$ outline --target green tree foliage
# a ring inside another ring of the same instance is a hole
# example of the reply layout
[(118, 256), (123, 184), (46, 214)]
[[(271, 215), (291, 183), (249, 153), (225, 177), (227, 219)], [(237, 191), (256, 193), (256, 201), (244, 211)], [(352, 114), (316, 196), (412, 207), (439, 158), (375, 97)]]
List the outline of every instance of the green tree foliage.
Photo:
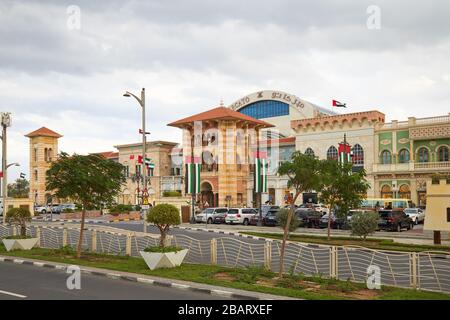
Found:
[[(280, 209), (276, 216), (277, 222), (278, 225), (284, 229), (286, 227), (290, 210), (286, 209), (282, 208), (284, 209)], [(290, 222), (289, 228), (289, 232), (291, 232), (295, 231), (298, 227), (300, 223), (298, 217), (294, 214), (291, 219)]]
[(360, 211), (352, 215), (351, 222), (351, 228), (352, 234), (360, 237), (366, 240), (367, 236), (375, 232), (378, 226), (378, 222), (379, 216), (377, 212), (367, 211)]
[(7, 211), (6, 215), (6, 219), (7, 223), (8, 223), (20, 226), (20, 233), (21, 237), (26, 237), (26, 223), (30, 221), (31, 221), (31, 214), (29, 210), (24, 208), (12, 208)]
[(288, 178), (287, 186), (294, 189), (295, 193), (292, 201), (290, 210), (285, 224), (283, 238), (280, 255), (280, 259), (279, 276), (282, 277), (284, 269), (284, 258), (286, 242), (289, 232), (290, 221), (291, 221), (295, 211), (295, 202), (300, 194), (307, 191), (320, 190), (320, 182), (321, 184), (320, 171), (321, 167), (318, 159), (313, 156), (304, 154), (298, 151), (297, 151), (292, 154), (290, 161), (282, 162), (278, 169), (278, 174), (287, 176)]
[[(321, 179), (320, 198), (322, 202), (328, 204), (330, 211), (334, 210), (336, 217), (345, 218), (350, 209), (359, 207), (368, 190), (369, 185), (365, 178), (366, 175), (364, 170), (356, 172), (352, 172), (352, 163), (341, 164), (335, 160), (321, 160)], [(330, 225), (331, 219), (328, 219), (328, 238), (330, 238)]]
[(123, 172), (123, 166), (119, 163), (108, 160), (101, 156), (93, 154), (87, 156), (74, 154), (70, 156), (66, 153), (61, 153), (57, 161), (53, 162), (46, 174), (47, 178), (46, 186), (46, 190), (51, 191), (59, 198), (67, 198), (82, 204), (82, 215), (80, 231), (80, 236), (77, 249), (77, 257), (81, 257), (81, 247), (83, 236), (86, 209), (88, 207), (111, 203), (120, 191), (125, 179)]
[(29, 188), (29, 181), (25, 179), (20, 179), (19, 177), (14, 183), (8, 184), (8, 196), (14, 198), (28, 198), (30, 189)]
[(179, 225), (181, 222), (180, 217), (180, 213), (177, 207), (173, 205), (169, 204), (159, 204), (154, 207), (147, 213), (146, 220), (147, 222), (152, 223), (160, 230), (160, 247), (165, 247), (165, 240), (170, 227), (174, 225)]

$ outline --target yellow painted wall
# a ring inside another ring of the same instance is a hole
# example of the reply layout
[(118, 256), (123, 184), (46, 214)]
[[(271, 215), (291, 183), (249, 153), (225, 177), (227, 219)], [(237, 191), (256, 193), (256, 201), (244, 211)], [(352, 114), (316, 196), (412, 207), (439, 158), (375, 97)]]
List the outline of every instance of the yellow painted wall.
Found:
[(447, 208), (450, 208), (450, 183), (447, 183), (446, 179), (441, 179), (439, 184), (433, 184), (429, 180), (427, 183), (427, 203), (425, 223), (424, 226), (424, 230), (446, 231), (450, 231), (450, 222), (447, 221)]

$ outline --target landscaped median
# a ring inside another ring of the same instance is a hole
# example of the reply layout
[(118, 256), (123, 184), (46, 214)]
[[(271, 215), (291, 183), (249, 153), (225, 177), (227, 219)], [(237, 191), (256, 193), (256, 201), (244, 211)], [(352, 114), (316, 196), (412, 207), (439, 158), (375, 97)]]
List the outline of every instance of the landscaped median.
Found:
[[(367, 238), (365, 241), (357, 237), (333, 236), (328, 241), (327, 236), (315, 235), (308, 235), (290, 234), (288, 240), (289, 241), (304, 243), (318, 244), (334, 246), (361, 246), (367, 248), (379, 250), (388, 250), (393, 251), (412, 252), (437, 251), (450, 252), (450, 246), (444, 246), (422, 245), (400, 243), (390, 239), (385, 239)], [(284, 234), (278, 233), (256, 232), (240, 232), (241, 234), (270, 239), (282, 240)]]
[(447, 294), (389, 287), (384, 287), (380, 290), (368, 290), (365, 285), (348, 281), (341, 281), (319, 277), (308, 277), (301, 275), (286, 274), (282, 279), (277, 278), (276, 274), (259, 267), (251, 267), (244, 269), (223, 267), (211, 265), (185, 264), (175, 268), (166, 268), (150, 271), (143, 259), (134, 257), (99, 254), (84, 252), (82, 258), (77, 259), (72, 248), (66, 247), (59, 249), (51, 249), (35, 248), (29, 251), (22, 251), (18, 250), (7, 252), (2, 244), (0, 247), (0, 255), (41, 260), (46, 261), (113, 270), (186, 281), (277, 295), (289, 297), (308, 299), (399, 299), (403, 300), (410, 299), (443, 299), (450, 300), (450, 295)]

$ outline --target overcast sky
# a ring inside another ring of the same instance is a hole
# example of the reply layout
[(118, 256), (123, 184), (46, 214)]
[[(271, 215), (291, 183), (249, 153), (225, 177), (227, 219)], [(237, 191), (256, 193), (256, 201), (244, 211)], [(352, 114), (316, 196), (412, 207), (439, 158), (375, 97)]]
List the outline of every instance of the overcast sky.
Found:
[[(322, 106), (330, 107), (332, 98), (347, 103), (349, 112), (377, 109), (385, 113), (388, 119), (406, 120), (408, 116), (424, 117), (447, 114), (450, 110), (450, 1), (381, 1), (349, 0), (333, 1), (198, 0), (132, 1), (0, 1), (0, 111), (12, 111), (13, 125), (9, 130), (9, 162), (20, 162), (23, 168), (11, 170), (10, 181), (18, 176), (20, 171), (28, 173), (28, 139), (23, 135), (44, 125), (64, 135), (59, 145), (61, 151), (82, 153), (112, 150), (114, 145), (139, 141), (140, 113), (137, 101), (121, 96), (125, 90), (139, 93), (141, 87), (146, 87), (148, 111), (147, 123), (153, 139), (181, 141), (181, 130), (165, 126), (169, 122), (219, 105), (221, 99), (228, 105), (246, 94), (265, 89), (282, 90)], [(76, 4), (80, 10), (80, 28), (76, 29), (76, 14), (67, 8)], [(366, 12), (371, 4), (380, 8), (380, 20), (374, 20), (373, 11)], [(380, 22), (379, 29), (367, 28), (368, 18), (370, 27)]]

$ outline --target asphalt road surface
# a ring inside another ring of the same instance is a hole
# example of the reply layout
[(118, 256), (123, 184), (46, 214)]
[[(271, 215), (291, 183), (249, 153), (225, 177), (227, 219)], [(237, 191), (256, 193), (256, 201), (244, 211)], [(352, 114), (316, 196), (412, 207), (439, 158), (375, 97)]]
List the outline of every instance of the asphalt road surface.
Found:
[[(263, 240), (250, 239), (243, 237), (213, 232), (190, 230), (174, 228), (169, 230), (169, 234), (174, 235), (183, 235), (191, 237), (200, 240), (210, 240), (214, 238), (225, 237), (229, 238), (233, 238), (249, 243), (263, 243)], [(143, 221), (136, 221), (134, 222), (126, 222), (122, 223), (120, 222), (116, 223), (108, 224), (108, 227), (112, 227), (120, 229), (127, 230), (143, 232)], [(153, 225), (149, 225), (147, 228), (147, 232), (155, 234), (160, 234), (159, 229)], [(191, 227), (205, 228), (205, 224), (195, 224)], [(213, 230), (214, 226), (207, 226)]]
[(79, 299), (88, 300), (125, 300), (129, 299), (138, 300), (205, 300), (220, 299), (220, 297), (211, 295), (173, 288), (160, 287), (142, 283), (112, 279), (105, 277), (81, 273), (81, 290), (74, 289), (72, 290), (67, 289), (66, 282), (69, 275), (63, 270), (50, 269), (28, 265), (13, 264), (8, 262), (0, 262), (0, 300), (20, 299), (45, 300), (75, 300)]

